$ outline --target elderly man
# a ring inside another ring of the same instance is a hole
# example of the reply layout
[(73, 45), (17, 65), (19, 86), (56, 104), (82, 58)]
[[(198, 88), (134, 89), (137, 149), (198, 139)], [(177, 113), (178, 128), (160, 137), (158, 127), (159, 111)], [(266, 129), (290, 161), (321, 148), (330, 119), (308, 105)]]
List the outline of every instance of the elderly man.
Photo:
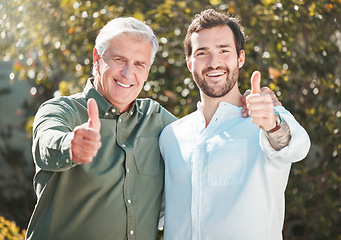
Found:
[(47, 240), (126, 239), (156, 239), (163, 187), (164, 167), (158, 145), (159, 135), (162, 129), (176, 118), (152, 99), (136, 99), (147, 79), (150, 68), (158, 48), (158, 41), (150, 28), (144, 23), (133, 18), (117, 18), (107, 23), (98, 34), (93, 54), (93, 78), (89, 79), (83, 92), (72, 96), (55, 98), (42, 104), (35, 117), (33, 133), (33, 155), (36, 166), (36, 173), (34, 179), (34, 186), (38, 200), (28, 227), (27, 239)]

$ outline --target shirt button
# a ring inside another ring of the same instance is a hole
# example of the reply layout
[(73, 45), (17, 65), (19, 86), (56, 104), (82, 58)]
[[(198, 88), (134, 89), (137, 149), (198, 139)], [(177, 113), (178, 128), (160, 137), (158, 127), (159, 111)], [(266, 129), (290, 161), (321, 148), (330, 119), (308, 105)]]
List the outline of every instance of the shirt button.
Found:
[(121, 118), (120, 117), (119, 122), (122, 122)]
[(122, 147), (126, 147), (126, 145), (124, 144), (122, 144)]
[(130, 171), (130, 169), (128, 167), (126, 171), (128, 174)]
[(133, 229), (132, 231), (131, 229), (130, 234), (133, 235), (134, 233)]
[(107, 111), (105, 114), (105, 116), (108, 116), (109, 115)]
[(113, 114), (114, 112), (115, 114), (116, 110), (114, 108), (111, 110)]
[(66, 159), (66, 163), (69, 163), (70, 161), (67, 157)]
[(131, 202), (130, 198), (128, 201), (129, 205)]

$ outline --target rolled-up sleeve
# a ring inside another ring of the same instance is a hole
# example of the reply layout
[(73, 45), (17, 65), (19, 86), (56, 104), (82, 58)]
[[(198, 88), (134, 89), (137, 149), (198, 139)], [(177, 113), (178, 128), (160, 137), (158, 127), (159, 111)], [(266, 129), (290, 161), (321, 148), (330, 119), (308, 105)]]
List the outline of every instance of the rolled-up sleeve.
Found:
[(275, 161), (279, 161), (283, 163), (290, 163), (297, 162), (305, 158), (309, 151), (311, 144), (309, 136), (305, 129), (297, 122), (293, 115), (289, 112), (282, 106), (278, 106), (274, 108), (279, 112), (281, 116), (289, 126), (291, 137), (289, 144), (285, 147), (278, 151), (277, 151), (271, 146), (267, 137), (264, 130), (260, 132), (260, 140), (261, 146), (263, 150), (266, 154), (269, 159)]

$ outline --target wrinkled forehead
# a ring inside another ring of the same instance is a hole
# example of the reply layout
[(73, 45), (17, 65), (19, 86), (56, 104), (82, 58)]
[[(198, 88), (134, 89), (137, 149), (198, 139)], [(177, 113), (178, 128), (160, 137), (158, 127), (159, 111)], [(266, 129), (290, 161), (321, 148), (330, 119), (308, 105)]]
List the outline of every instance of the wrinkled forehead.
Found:
[(107, 49), (104, 54), (104, 56), (111, 56), (115, 55), (123, 57), (129, 59), (133, 59), (137, 61), (144, 62), (150, 62), (150, 60), (152, 53), (152, 45), (150, 41), (149, 40), (138, 35), (133, 35), (125, 34), (117, 38), (111, 40)]

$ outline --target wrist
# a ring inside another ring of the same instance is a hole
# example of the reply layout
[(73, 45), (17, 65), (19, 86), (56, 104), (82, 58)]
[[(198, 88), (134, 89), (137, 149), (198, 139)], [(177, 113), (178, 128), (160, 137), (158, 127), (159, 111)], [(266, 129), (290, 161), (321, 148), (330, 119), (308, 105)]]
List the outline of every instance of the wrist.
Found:
[(282, 126), (283, 122), (281, 117), (279, 113), (275, 110), (275, 127), (268, 131), (266, 132), (269, 133), (273, 133), (279, 130)]

